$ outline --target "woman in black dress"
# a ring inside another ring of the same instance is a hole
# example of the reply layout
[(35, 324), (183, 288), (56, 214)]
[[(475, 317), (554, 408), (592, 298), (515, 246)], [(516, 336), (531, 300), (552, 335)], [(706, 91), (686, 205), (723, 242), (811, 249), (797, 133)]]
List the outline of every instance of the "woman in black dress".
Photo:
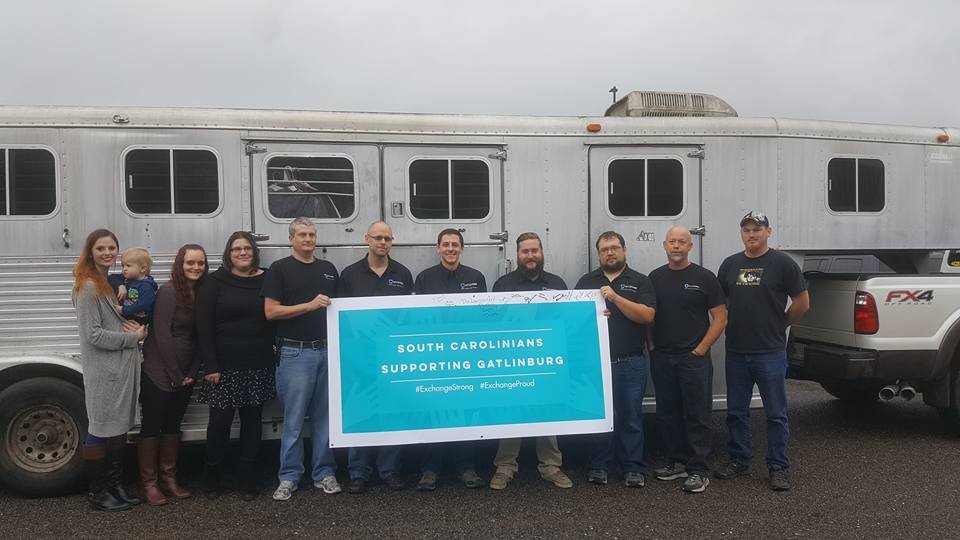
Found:
[(176, 482), (177, 460), (181, 435), (181, 424), (191, 395), (199, 364), (196, 352), (195, 306), (196, 292), (207, 276), (207, 256), (202, 247), (195, 244), (188, 244), (181, 247), (176, 255), (169, 281), (159, 288), (154, 306), (153, 321), (144, 345), (140, 397), (142, 414), (141, 429), (137, 444), (141, 491), (148, 504), (156, 506), (166, 504), (168, 497), (179, 499), (188, 498), (191, 494)]
[(211, 274), (199, 291), (197, 305), (197, 325), (199, 346), (205, 374), (199, 400), (209, 405), (209, 416), (203, 490), (210, 499), (220, 495), (223, 458), (235, 412), (240, 411), (240, 492), (244, 500), (253, 500), (258, 494), (256, 463), (261, 437), (263, 403), (275, 397), (275, 362), (273, 348), (275, 329), (265, 318), (263, 303), (260, 293), (265, 274), (259, 265), (260, 254), (254, 238), (248, 232), (238, 231), (229, 236), (223, 256), (223, 266)]

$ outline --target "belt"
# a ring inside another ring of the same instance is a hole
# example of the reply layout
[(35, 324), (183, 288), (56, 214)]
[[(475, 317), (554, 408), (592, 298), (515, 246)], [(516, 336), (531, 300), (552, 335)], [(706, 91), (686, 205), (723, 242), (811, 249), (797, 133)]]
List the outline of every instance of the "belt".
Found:
[(327, 344), (326, 338), (308, 341), (304, 341), (286, 338), (280, 338), (281, 346), (290, 346), (303, 348), (318, 349), (326, 348)]

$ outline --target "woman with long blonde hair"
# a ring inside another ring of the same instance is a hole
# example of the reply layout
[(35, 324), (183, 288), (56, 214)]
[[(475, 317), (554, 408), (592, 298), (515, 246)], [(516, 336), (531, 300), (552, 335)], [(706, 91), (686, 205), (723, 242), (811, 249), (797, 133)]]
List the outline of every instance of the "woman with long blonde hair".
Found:
[(138, 343), (145, 335), (145, 328), (138, 323), (123, 319), (117, 310), (115, 294), (106, 278), (116, 260), (120, 245), (116, 236), (107, 229), (97, 229), (87, 236), (74, 270), (73, 302), (76, 310), (80, 338), (86, 411), (88, 420), (87, 435), (81, 452), (85, 462), (89, 485), (88, 501), (93, 510), (102, 511), (127, 510), (141, 501), (127, 493), (122, 484), (123, 456), (127, 433), (135, 424), (137, 396), (139, 392), (140, 358)]

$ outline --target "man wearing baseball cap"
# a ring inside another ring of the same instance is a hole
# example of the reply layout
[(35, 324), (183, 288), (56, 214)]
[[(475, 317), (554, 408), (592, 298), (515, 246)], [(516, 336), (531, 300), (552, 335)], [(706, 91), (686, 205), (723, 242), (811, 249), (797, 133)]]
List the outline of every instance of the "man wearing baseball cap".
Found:
[[(789, 256), (767, 246), (772, 232), (767, 215), (752, 210), (740, 221), (740, 233), (745, 249), (726, 258), (719, 268), (718, 277), (727, 300), (728, 322), (726, 329), (726, 363), (728, 447), (730, 461), (714, 472), (717, 479), (728, 479), (748, 475), (752, 452), (750, 440), (749, 406), (754, 384), (758, 387), (766, 416), (768, 450), (766, 456), (771, 490), (782, 491), (790, 489), (790, 464), (786, 452), (789, 436), (785, 383), (787, 363), (785, 347), (787, 326), (799, 320), (809, 308), (809, 298), (801, 269)], [(792, 301), (787, 308), (787, 298)]]

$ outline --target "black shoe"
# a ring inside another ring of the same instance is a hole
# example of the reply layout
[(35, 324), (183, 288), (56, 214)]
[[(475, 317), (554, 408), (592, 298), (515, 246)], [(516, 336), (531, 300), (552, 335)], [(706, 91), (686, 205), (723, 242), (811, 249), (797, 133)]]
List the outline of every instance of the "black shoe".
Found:
[(88, 502), (91, 509), (95, 511), (119, 511), (130, 510), (132, 507), (124, 501), (118, 498), (110, 487), (110, 482), (108, 473), (109, 467), (107, 458), (106, 445), (102, 444), (95, 445), (84, 445), (81, 450), (88, 482)]
[(90, 508), (95, 511), (105, 511), (109, 512), (130, 510), (132, 507), (121, 499), (117, 498), (115, 494), (109, 489), (102, 489), (97, 492), (92, 492), (88, 494), (88, 500)]
[(348, 484), (348, 488), (347, 489), (350, 494), (363, 494), (366, 490), (366, 480), (362, 478), (351, 478)]
[(770, 489), (776, 491), (786, 491), (791, 489), (790, 473), (789, 469), (776, 465), (769, 467), (769, 481)]
[(249, 502), (257, 498), (261, 492), (255, 460), (251, 460), (241, 459), (239, 463), (238, 472), (240, 477), (239, 484), (240, 498), (245, 501)]
[(209, 500), (214, 500), (219, 498), (223, 493), (221, 485), (221, 480), (222, 468), (220, 464), (213, 464), (205, 463), (204, 466), (202, 481), (202, 490), (205, 497)]
[(734, 461), (730, 461), (721, 466), (720, 468), (714, 471), (714, 477), (723, 480), (732, 479), (738, 477), (747, 476), (750, 474), (749, 465)]
[(384, 481), (390, 490), (395, 491), (399, 491), (405, 489), (406, 485), (404, 481), (400, 477), (398, 474), (393, 474), (388, 476)]

